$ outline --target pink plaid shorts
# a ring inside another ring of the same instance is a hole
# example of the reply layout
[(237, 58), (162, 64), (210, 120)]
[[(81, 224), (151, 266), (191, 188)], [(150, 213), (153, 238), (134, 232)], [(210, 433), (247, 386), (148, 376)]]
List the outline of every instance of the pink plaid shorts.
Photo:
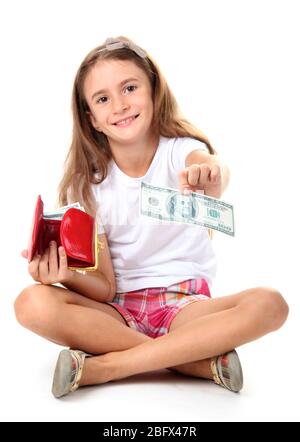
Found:
[(142, 333), (154, 338), (167, 334), (172, 321), (178, 312), (187, 305), (197, 301), (207, 300), (211, 297), (208, 285), (205, 279), (199, 278), (184, 281), (167, 287), (147, 288), (136, 291), (132, 291), (123, 293), (117, 293), (113, 301), (108, 303), (118, 311), (126, 321), (128, 326)]

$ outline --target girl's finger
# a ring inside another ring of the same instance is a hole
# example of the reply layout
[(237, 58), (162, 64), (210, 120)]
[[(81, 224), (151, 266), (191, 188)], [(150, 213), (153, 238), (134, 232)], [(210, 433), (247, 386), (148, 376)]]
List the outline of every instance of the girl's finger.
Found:
[(27, 259), (28, 257), (28, 250), (26, 249), (22, 251), (21, 254), (23, 258)]
[(39, 279), (39, 265), (41, 257), (40, 255), (36, 255), (33, 259), (28, 265), (28, 271), (32, 278), (36, 281), (40, 280)]
[(191, 165), (188, 169), (188, 184), (197, 190), (200, 179), (200, 175), (201, 171), (200, 165), (196, 164), (195, 165)]
[(65, 251), (63, 247), (61, 245), (58, 250), (59, 252), (59, 270), (63, 272), (63, 271), (67, 270), (68, 265), (67, 260), (67, 256)]
[(187, 167), (179, 172), (179, 189), (182, 194), (184, 194), (186, 189), (186, 191), (191, 191), (190, 186), (188, 182), (188, 174), (189, 170)]
[(205, 187), (208, 183), (209, 182), (210, 166), (206, 164), (201, 164), (200, 167), (201, 173), (200, 171), (199, 184), (198, 182), (200, 189), (204, 189)]
[(211, 170), (210, 173), (210, 179), (211, 183), (216, 184), (218, 184), (221, 178), (221, 169), (219, 165), (214, 165)]
[(57, 278), (58, 270), (58, 264), (57, 249), (57, 245), (55, 241), (51, 241), (49, 245), (49, 271), (50, 279), (54, 279), (53, 280)]
[(39, 276), (42, 282), (44, 282), (44, 283), (49, 280), (49, 249), (47, 248), (45, 252), (42, 256), (40, 260), (39, 267)]
[(59, 267), (59, 276), (60, 282), (63, 282), (67, 280), (73, 272), (73, 271), (68, 268), (67, 254), (66, 253), (63, 247), (59, 247), (59, 258), (60, 262)]

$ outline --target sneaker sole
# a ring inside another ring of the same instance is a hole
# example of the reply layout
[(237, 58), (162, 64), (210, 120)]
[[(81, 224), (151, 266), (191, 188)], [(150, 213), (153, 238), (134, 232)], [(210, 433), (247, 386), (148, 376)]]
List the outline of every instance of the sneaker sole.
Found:
[(53, 379), (52, 390), (53, 395), (57, 398), (61, 397), (69, 393), (71, 384), (72, 368), (71, 370), (72, 364), (72, 358), (71, 354), (69, 350), (62, 350), (59, 355), (56, 365)]

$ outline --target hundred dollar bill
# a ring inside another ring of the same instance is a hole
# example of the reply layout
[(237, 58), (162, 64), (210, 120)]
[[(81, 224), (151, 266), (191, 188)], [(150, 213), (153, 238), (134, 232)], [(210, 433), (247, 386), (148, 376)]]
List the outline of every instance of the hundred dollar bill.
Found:
[(83, 207), (82, 206), (81, 207), (79, 202), (75, 202), (77, 203), (72, 203), (68, 205), (64, 206), (61, 207), (54, 211), (44, 212), (43, 214), (43, 218), (48, 219), (58, 219), (58, 220), (62, 219), (63, 216), (66, 211), (71, 208), (77, 208), (83, 211), (85, 211)]
[(157, 219), (163, 221), (185, 223), (212, 229), (234, 236), (234, 220), (233, 205), (223, 201), (201, 194), (193, 192), (192, 194), (187, 196), (183, 195), (177, 190), (155, 186), (142, 182), (141, 185), (141, 192), (140, 207), (141, 215)]

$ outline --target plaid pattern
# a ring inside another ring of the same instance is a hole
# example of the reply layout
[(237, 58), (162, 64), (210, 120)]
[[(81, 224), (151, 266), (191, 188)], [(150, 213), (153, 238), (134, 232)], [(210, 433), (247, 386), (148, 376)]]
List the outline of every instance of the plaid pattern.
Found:
[(200, 278), (185, 281), (163, 288), (158, 287), (116, 294), (113, 302), (107, 303), (114, 307), (122, 316), (130, 327), (153, 338), (156, 338), (168, 333), (171, 322), (178, 312), (185, 306), (194, 302), (208, 299), (211, 297), (208, 285), (205, 279)]

